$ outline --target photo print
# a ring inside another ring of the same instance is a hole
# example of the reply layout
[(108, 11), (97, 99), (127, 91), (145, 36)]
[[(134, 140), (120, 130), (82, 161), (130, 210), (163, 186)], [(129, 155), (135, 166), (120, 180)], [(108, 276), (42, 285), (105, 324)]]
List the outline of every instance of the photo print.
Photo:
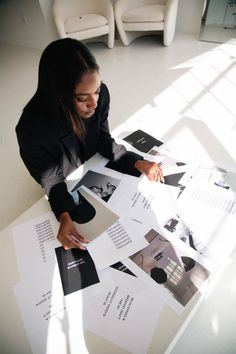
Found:
[(188, 255), (183, 251), (176, 247), (163, 236), (152, 228), (145, 236), (149, 243), (149, 245), (136, 253), (129, 258), (158, 284), (166, 288), (171, 295), (183, 306), (186, 306), (188, 303), (208, 278), (210, 274), (208, 270), (195, 260)]
[(135, 131), (129, 135), (123, 138), (123, 140), (127, 142), (132, 146), (138, 150), (145, 153), (149, 152), (154, 146), (158, 146), (157, 147), (163, 144), (164, 143), (145, 132), (141, 130), (137, 130)]
[(65, 296), (74, 292), (85, 288), (94, 284), (99, 283), (99, 278), (93, 261), (88, 251), (74, 248), (69, 250), (65, 250), (62, 246), (55, 249), (58, 264), (62, 285), (63, 291)]
[(78, 201), (76, 201), (78, 213), (73, 211), (72, 219), (75, 223), (76, 227), (81, 235), (90, 241), (94, 240), (98, 236), (104, 232), (120, 218), (113, 212), (98, 198), (90, 190), (83, 186), (75, 191), (78, 196)]
[(112, 268), (125, 273), (136, 277), (136, 275), (129, 270), (123, 263), (119, 261), (120, 262), (114, 263), (116, 264), (111, 265)]
[(120, 180), (117, 179), (113, 177), (106, 175), (90, 170), (81, 178), (81, 179), (71, 191), (72, 195), (76, 193), (80, 186), (84, 185), (86, 187), (100, 198), (106, 202), (108, 201), (116, 189), (120, 181)]
[(203, 244), (201, 240), (198, 239), (190, 229), (179, 216), (180, 215), (176, 214), (173, 210), (173, 215), (172, 217), (168, 217), (162, 226), (171, 236), (179, 238), (179, 239), (190, 247), (197, 251), (200, 255), (206, 256), (207, 254), (207, 246)]

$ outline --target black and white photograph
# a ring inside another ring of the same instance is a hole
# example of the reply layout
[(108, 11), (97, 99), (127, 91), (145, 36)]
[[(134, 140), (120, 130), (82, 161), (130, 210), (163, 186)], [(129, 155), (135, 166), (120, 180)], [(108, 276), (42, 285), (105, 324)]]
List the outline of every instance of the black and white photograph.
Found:
[(207, 246), (203, 244), (203, 242), (196, 237), (194, 233), (184, 222), (180, 217), (179, 215), (173, 212), (173, 215), (170, 217), (168, 217), (162, 226), (168, 233), (170, 235), (178, 238), (192, 248), (202, 255), (205, 256), (207, 255)]
[(164, 176), (165, 180), (164, 184), (165, 183), (167, 185), (178, 187), (185, 187), (181, 185), (179, 182), (183, 176), (185, 172), (181, 172), (179, 173), (175, 173), (167, 175)]
[(74, 249), (66, 250), (62, 246), (55, 249), (59, 269), (63, 290), (65, 296), (74, 292), (95, 284), (99, 282), (99, 278), (93, 261), (87, 250)]
[(186, 306), (193, 296), (200, 288), (210, 275), (209, 271), (199, 263), (184, 252), (176, 247), (163, 236), (152, 228), (145, 236), (149, 243), (149, 245), (140, 251), (131, 256), (130, 259), (146, 273), (157, 283), (166, 288), (181, 305)]
[(150, 151), (154, 146), (158, 146), (157, 147), (163, 144), (164, 143), (145, 132), (141, 130), (137, 130), (135, 131), (129, 135), (123, 138), (123, 140), (127, 142), (135, 148), (140, 151), (146, 153)]
[(78, 214), (73, 213), (72, 219), (75, 223), (78, 230), (81, 235), (90, 241), (94, 240), (98, 236), (104, 232), (113, 224), (120, 218), (113, 212), (98, 198), (90, 191), (83, 186), (82, 186), (73, 193), (77, 193), (78, 199), (77, 204), (78, 210)]
[(108, 201), (116, 189), (120, 181), (120, 180), (117, 179), (113, 177), (106, 175), (90, 170), (81, 178), (81, 179), (76, 185), (71, 192), (72, 193), (76, 192), (80, 186), (84, 185), (86, 187), (94, 193), (100, 198), (106, 202)]
[(123, 263), (119, 261), (120, 262), (114, 263), (116, 264), (111, 265), (112, 268), (125, 273), (136, 277), (136, 275), (127, 268)]

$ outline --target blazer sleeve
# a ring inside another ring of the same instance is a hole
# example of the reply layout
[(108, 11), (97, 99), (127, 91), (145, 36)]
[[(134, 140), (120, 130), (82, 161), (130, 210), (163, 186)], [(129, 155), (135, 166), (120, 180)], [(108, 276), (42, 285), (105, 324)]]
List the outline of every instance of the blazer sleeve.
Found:
[(61, 212), (67, 211), (72, 214), (76, 207), (73, 199), (70, 193), (68, 192), (63, 173), (60, 166), (60, 162), (55, 159), (50, 152), (47, 146), (49, 142), (43, 141), (43, 136), (40, 137), (40, 131), (37, 131), (37, 137), (29, 131), (24, 124), (17, 124), (16, 131), (21, 157), (26, 167), (31, 175), (44, 189), (49, 199), (50, 206), (56, 217), (58, 220)]
[(107, 166), (108, 167), (118, 171), (119, 172), (124, 173), (135, 176), (139, 176), (142, 174), (133, 166), (137, 160), (141, 160), (144, 158), (140, 155), (132, 152), (127, 151), (125, 147), (121, 144), (117, 144), (111, 136), (109, 129), (108, 119), (110, 98), (108, 89), (104, 84), (104, 96), (103, 100), (100, 115), (101, 113), (100, 120), (100, 128), (98, 146), (98, 152), (105, 157), (110, 160)]

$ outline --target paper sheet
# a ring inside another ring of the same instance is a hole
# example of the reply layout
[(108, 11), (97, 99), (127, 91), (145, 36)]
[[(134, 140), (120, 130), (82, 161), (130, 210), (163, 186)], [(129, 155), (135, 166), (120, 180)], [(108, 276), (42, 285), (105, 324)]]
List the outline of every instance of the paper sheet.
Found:
[[(83, 298), (83, 315), (85, 328), (125, 349), (134, 354), (143, 354), (147, 353), (149, 345), (158, 321), (163, 304), (162, 297), (152, 293), (145, 285), (142, 281), (135, 277), (111, 268), (103, 271), (100, 276), (101, 280), (100, 286), (103, 288), (103, 292), (94, 295), (88, 292), (84, 293)], [(76, 302), (77, 302), (75, 293), (66, 298), (68, 311), (75, 316), (77, 315)], [(112, 282), (109, 280), (112, 276)]]
[(214, 269), (213, 265), (202, 258), (193, 250), (189, 249), (189, 247), (181, 244), (178, 240), (171, 241), (154, 229), (151, 229), (144, 237), (149, 241), (149, 245), (124, 261), (124, 264), (135, 274), (141, 279), (158, 291), (162, 288), (164, 294), (165, 300), (172, 309), (178, 313), (181, 313), (186, 305), (190, 302), (193, 297), (202, 287)]
[(210, 251), (212, 260), (219, 264), (224, 263), (225, 259), (229, 257), (236, 244), (236, 240), (233, 231), (236, 226), (236, 194), (230, 190), (214, 185), (210, 182), (200, 184), (194, 180), (190, 183), (189, 183), (177, 202), (177, 207), (182, 218), (189, 227), (193, 231), (197, 238), (206, 244)]
[(20, 277), (23, 279), (41, 271), (42, 267), (53, 267), (55, 260), (54, 248), (60, 246), (60, 244), (57, 240), (56, 237), (59, 225), (53, 213), (49, 212), (22, 224), (15, 226), (12, 230), (13, 239)]
[(142, 230), (135, 221), (127, 217), (123, 217), (117, 221), (102, 234), (98, 237), (92, 242), (87, 245), (87, 248), (95, 263), (96, 267), (100, 270), (128, 257), (130, 255), (148, 245), (147, 241), (144, 237)]
[(129, 176), (124, 176), (122, 180), (107, 204), (120, 216), (125, 214), (146, 224), (153, 224), (154, 222), (158, 223), (159, 215), (163, 213), (166, 207), (173, 204), (174, 201), (179, 193), (179, 188), (170, 186), (166, 187), (166, 186), (156, 182), (151, 182), (145, 177), (140, 179)]
[(51, 273), (45, 271), (16, 285), (14, 288), (16, 298), (21, 315), (32, 350), (33, 354), (45, 354), (49, 353), (66, 354), (77, 354), (79, 346), (81, 354), (88, 354), (84, 338), (82, 316), (82, 294), (78, 291), (76, 307), (78, 312), (76, 320), (72, 322), (68, 315), (61, 284), (58, 268), (56, 266)]
[(69, 294), (64, 298), (58, 268), (54, 267), (53, 273), (43, 272), (18, 284), (14, 288), (15, 295), (33, 353), (38, 354), (54, 353), (61, 354), (76, 354), (80, 353), (89, 354), (84, 337), (84, 330), (88, 329), (98, 335), (135, 354), (146, 354), (163, 305), (162, 297), (147, 291), (145, 284), (133, 275), (111, 268), (99, 273), (100, 283)]

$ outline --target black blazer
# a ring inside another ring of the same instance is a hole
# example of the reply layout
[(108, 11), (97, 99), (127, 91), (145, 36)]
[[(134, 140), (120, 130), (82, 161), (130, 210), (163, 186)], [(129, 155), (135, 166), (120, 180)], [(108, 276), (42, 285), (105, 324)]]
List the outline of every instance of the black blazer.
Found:
[(135, 161), (143, 158), (141, 156), (127, 151), (123, 145), (118, 145), (110, 135), (107, 118), (108, 116), (110, 99), (108, 90), (105, 84), (102, 84), (97, 107), (93, 116), (83, 120), (86, 132), (83, 145), (74, 133), (70, 121), (63, 115), (57, 116), (47, 111), (35, 95), (24, 109), (23, 113), (16, 127), (16, 132), (21, 156), (27, 168), (32, 176), (44, 189), (49, 198), (49, 202), (54, 213), (57, 219), (62, 212), (67, 211), (72, 215), (76, 212), (76, 206), (71, 195), (67, 190), (65, 179), (68, 175), (96, 153), (98, 152), (105, 157), (114, 162), (113, 167), (120, 172), (138, 176), (140, 175), (139, 171), (134, 168)]

